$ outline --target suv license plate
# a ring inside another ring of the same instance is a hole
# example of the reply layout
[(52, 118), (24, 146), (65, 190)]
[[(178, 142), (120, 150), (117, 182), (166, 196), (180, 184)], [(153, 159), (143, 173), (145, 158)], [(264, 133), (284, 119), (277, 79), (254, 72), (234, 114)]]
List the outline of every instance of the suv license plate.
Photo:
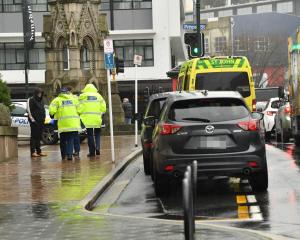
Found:
[(200, 147), (202, 148), (219, 149), (226, 149), (226, 137), (222, 137), (218, 136), (214, 137), (209, 136), (207, 137), (200, 137)]

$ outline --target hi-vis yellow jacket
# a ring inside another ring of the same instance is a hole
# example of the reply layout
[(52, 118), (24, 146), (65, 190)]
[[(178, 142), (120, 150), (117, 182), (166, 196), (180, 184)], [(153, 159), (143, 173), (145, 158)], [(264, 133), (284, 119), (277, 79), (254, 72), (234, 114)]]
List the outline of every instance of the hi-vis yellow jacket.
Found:
[(81, 131), (80, 118), (78, 114), (77, 107), (78, 109), (78, 100), (75, 99), (72, 94), (62, 93), (52, 101), (49, 107), (49, 114), (51, 115), (55, 115), (55, 117), (58, 121), (58, 129), (59, 133), (64, 132)]
[(102, 120), (102, 114), (106, 112), (106, 103), (102, 96), (99, 94), (96, 88), (93, 84), (87, 84), (83, 90), (82, 89), (82, 93), (79, 97), (79, 106), (78, 110), (81, 119), (86, 128), (101, 128)]

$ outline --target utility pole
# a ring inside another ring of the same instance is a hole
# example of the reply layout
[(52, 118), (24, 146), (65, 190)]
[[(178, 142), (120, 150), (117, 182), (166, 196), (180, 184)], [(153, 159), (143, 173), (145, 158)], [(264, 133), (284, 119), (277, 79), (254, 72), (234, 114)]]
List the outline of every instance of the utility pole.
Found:
[(199, 50), (198, 51), (198, 57), (201, 57), (201, 53), (200, 49), (202, 49), (201, 47), (201, 43), (200, 28), (200, 0), (196, 0), (196, 24), (197, 28), (196, 26), (197, 32), (197, 46)]

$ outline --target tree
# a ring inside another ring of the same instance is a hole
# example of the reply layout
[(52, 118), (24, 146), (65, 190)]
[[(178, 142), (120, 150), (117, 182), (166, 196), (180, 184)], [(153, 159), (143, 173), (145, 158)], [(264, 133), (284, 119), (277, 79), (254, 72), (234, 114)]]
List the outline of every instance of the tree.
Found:
[(10, 108), (11, 109), (12, 109), (11, 102), (10, 90), (5, 82), (1, 79), (1, 74), (0, 77), (0, 103), (1, 103)]

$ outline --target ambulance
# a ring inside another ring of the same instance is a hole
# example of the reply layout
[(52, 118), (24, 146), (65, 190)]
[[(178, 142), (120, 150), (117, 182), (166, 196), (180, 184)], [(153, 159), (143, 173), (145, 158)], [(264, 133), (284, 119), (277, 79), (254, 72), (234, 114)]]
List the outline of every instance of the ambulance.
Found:
[(243, 56), (220, 56), (218, 57), (207, 57), (191, 59), (182, 64), (178, 77), (177, 90), (191, 91), (196, 90), (221, 91), (238, 91), (243, 97), (246, 103), (251, 111), (256, 111), (256, 104), (255, 87), (251, 67), (247, 58)]

